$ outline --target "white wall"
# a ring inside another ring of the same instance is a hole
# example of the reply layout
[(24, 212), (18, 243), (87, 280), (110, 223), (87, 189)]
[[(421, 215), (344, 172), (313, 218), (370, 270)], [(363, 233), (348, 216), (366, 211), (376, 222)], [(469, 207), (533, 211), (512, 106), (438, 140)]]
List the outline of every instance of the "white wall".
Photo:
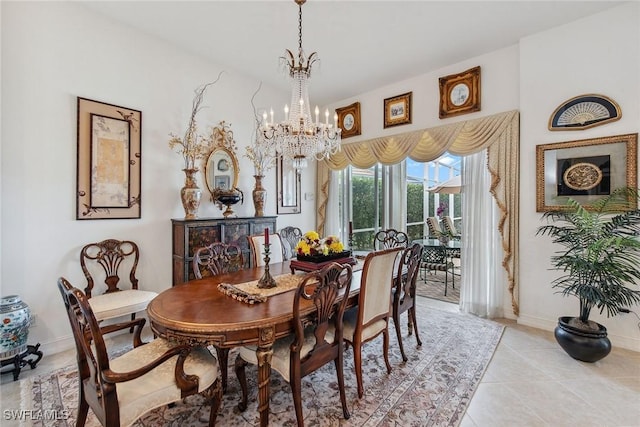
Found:
[[(535, 206), (535, 148), (539, 144), (577, 140), (639, 132), (640, 117), (640, 4), (633, 2), (521, 40), (520, 46), (521, 152), (520, 265), (520, 323), (552, 330), (559, 316), (578, 315), (578, 299), (555, 295), (549, 284), (559, 274), (550, 270), (549, 255), (560, 248), (552, 244), (549, 239), (535, 236), (536, 228), (543, 224)], [(617, 101), (622, 111), (622, 120), (581, 131), (549, 131), (547, 127), (548, 119), (558, 105), (575, 96), (589, 93), (603, 94)], [(594, 308), (592, 319), (606, 326), (613, 345), (640, 351), (640, 335), (637, 318), (630, 314), (607, 318), (598, 314)]]
[[(450, 123), (472, 119), (519, 108), (519, 70), (518, 45), (506, 48), (431, 72), (424, 74), (350, 98), (345, 99), (329, 106), (332, 109), (343, 107), (357, 101), (361, 103), (361, 135), (342, 140), (345, 144), (362, 141), (377, 137), (403, 133)], [(438, 78), (446, 75), (458, 73), (478, 65), (481, 66), (481, 111), (439, 120), (439, 87)], [(384, 99), (396, 96), (407, 92), (412, 92), (412, 123), (384, 129), (383, 113), (384, 109)]]
[[(520, 323), (553, 331), (559, 316), (577, 314), (577, 299), (556, 296), (550, 284), (557, 274), (550, 269), (549, 255), (556, 249), (548, 240), (534, 236), (542, 215), (535, 209), (535, 145), (540, 144), (638, 132), (640, 110), (640, 4), (633, 2), (566, 25), (525, 38), (519, 44), (456, 64), (335, 103), (330, 107), (339, 108), (357, 101), (361, 103), (362, 135), (343, 140), (348, 143), (436, 126), (447, 123), (468, 120), (518, 108), (521, 114), (520, 255)], [(557, 106), (569, 98), (585, 93), (601, 93), (619, 102), (623, 112), (621, 121), (582, 131), (551, 132), (547, 128), (548, 119)], [(442, 120), (438, 118), (438, 77), (461, 72), (477, 65), (481, 65), (481, 111)], [(608, 319), (593, 312), (593, 319), (607, 326), (613, 345), (640, 351), (640, 333), (635, 315), (622, 315)], [(383, 129), (383, 99), (413, 90), (413, 124)], [(507, 317), (512, 312), (509, 293), (504, 294), (504, 312)]]
[[(171, 218), (185, 217), (178, 193), (184, 184), (181, 156), (168, 148), (169, 132), (183, 134), (190, 112), (194, 89), (201, 84), (213, 80), (223, 68), (177, 49), (172, 46), (101, 17), (73, 2), (2, 2), (2, 128), (1, 295), (19, 294), (37, 316), (37, 326), (31, 329), (29, 341), (42, 343), (46, 354), (71, 345), (71, 334), (56, 283), (58, 276), (65, 276), (77, 287), (84, 288), (85, 284), (79, 265), (79, 250), (85, 243), (110, 238), (132, 239), (140, 244), (141, 254), (139, 277), (143, 288), (158, 291), (171, 286)], [(142, 219), (79, 221), (75, 219), (76, 163), (76, 96), (142, 110)], [(240, 166), (239, 188), (245, 193), (245, 203), (234, 208), (239, 216), (254, 216), (251, 194), (254, 184), (252, 163), (242, 155), (250, 140), (253, 122), (251, 97), (259, 82), (227, 69), (220, 81), (208, 90), (199, 120), (201, 131), (224, 120), (231, 124), (238, 147)], [(315, 228), (314, 202), (303, 202), (302, 214), (279, 217), (278, 228), (292, 223), (304, 229)], [(256, 100), (256, 105), (284, 105), (290, 95), (264, 86)], [(276, 215), (275, 173), (275, 169), (268, 172), (264, 184), (268, 191), (265, 215)], [(222, 217), (220, 210), (204, 194), (200, 217)], [(303, 191), (313, 191), (315, 166), (302, 176)], [(197, 182), (206, 189), (201, 175)]]
[[(20, 294), (37, 315), (39, 325), (31, 330), (30, 342), (42, 342), (46, 354), (71, 345), (69, 328), (55, 283), (62, 274), (79, 286), (84, 286), (78, 262), (79, 249), (84, 243), (110, 237), (124, 237), (139, 241), (143, 253), (139, 276), (147, 289), (161, 290), (171, 285), (170, 218), (184, 217), (178, 194), (183, 182), (180, 155), (171, 152), (167, 145), (169, 131), (181, 134), (188, 119), (194, 87), (215, 78), (222, 67), (190, 55), (167, 44), (93, 14), (75, 3), (0, 2), (2, 56), (1, 185), (1, 295)], [(520, 322), (552, 330), (558, 316), (576, 313), (576, 302), (553, 294), (549, 284), (556, 275), (548, 270), (552, 244), (534, 235), (541, 218), (535, 211), (535, 144), (637, 132), (640, 115), (639, 4), (633, 3), (522, 40), (519, 44), (336, 103), (335, 108), (361, 101), (363, 135), (346, 139), (345, 143), (490, 115), (518, 108), (521, 112), (521, 175)], [(141, 110), (143, 115), (142, 219), (132, 220), (75, 221), (76, 100), (77, 95)], [(248, 199), (236, 209), (240, 216), (252, 216), (253, 168), (241, 154), (251, 135), (252, 115), (250, 98), (259, 83), (228, 69), (221, 81), (209, 90), (200, 123), (209, 127), (223, 120), (231, 123), (240, 151), (241, 187)], [(624, 116), (618, 122), (579, 132), (548, 132), (548, 117), (559, 104), (575, 95), (592, 92), (605, 94), (620, 103)], [(444, 120), (438, 119), (438, 77), (480, 65), (482, 69), (482, 111)], [(413, 90), (413, 124), (383, 130), (383, 99)], [(595, 319), (607, 325), (614, 345), (640, 350), (640, 336), (634, 316), (624, 315), (611, 319)], [(314, 228), (314, 201), (303, 201), (302, 214), (278, 217), (278, 227), (295, 224), (304, 230)], [(264, 86), (256, 102), (257, 106), (288, 103), (288, 95)], [(275, 171), (264, 180), (269, 192), (265, 215), (275, 215)], [(314, 165), (302, 176), (303, 192), (314, 192)], [(219, 209), (205, 200), (199, 215), (221, 217)]]

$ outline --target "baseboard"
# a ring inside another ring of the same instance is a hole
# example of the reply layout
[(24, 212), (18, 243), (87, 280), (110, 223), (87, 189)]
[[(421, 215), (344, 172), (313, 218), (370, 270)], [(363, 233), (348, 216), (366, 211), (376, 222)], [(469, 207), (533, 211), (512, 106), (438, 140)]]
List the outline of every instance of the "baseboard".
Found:
[[(522, 315), (517, 318), (517, 323), (523, 325), (549, 331), (553, 331), (557, 325), (557, 321), (552, 321), (545, 319), (530, 316)], [(637, 352), (640, 352), (640, 339), (608, 333), (608, 336), (613, 346)]]
[(43, 352), (44, 357), (54, 354), (62, 352), (75, 348), (75, 344), (73, 335), (69, 335), (64, 337), (59, 338), (53, 341), (41, 343), (39, 350)]

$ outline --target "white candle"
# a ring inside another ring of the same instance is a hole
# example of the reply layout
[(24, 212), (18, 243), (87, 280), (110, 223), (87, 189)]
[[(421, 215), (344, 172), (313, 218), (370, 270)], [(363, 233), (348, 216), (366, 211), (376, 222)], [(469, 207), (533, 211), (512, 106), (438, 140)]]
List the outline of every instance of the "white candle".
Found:
[(334, 125), (337, 129), (337, 125), (338, 117), (337, 113), (334, 113)]
[(266, 129), (268, 126), (267, 116), (267, 112), (265, 110), (263, 113), (263, 124)]
[(319, 123), (319, 108), (316, 104), (315, 111), (315, 119), (316, 123)]
[(325, 124), (328, 125), (329, 123), (328, 124), (329, 116), (329, 111), (330, 110), (326, 109), (325, 114)]
[(285, 121), (288, 120), (288, 116), (289, 110), (288, 104), (285, 104), (284, 110), (285, 116)]

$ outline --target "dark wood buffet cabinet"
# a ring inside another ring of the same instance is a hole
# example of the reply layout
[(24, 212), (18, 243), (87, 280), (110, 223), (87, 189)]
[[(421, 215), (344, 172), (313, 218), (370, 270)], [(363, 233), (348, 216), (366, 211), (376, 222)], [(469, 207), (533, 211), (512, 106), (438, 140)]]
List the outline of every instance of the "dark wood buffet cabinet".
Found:
[(174, 285), (194, 279), (192, 264), (194, 253), (197, 248), (216, 242), (233, 243), (238, 245), (242, 249), (246, 267), (251, 267), (251, 257), (247, 236), (260, 234), (264, 233), (264, 228), (269, 228), (270, 233), (276, 233), (276, 216), (264, 216), (262, 217), (232, 218), (200, 218), (192, 220), (178, 219), (172, 219), (172, 247), (173, 255), (172, 284)]

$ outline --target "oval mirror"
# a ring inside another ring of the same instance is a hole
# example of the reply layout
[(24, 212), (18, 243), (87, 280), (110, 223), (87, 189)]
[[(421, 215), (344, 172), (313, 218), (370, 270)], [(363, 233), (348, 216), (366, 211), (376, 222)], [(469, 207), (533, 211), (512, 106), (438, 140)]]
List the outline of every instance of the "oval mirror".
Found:
[(231, 151), (223, 147), (217, 147), (210, 153), (205, 166), (205, 178), (208, 189), (212, 194), (217, 191), (229, 191), (235, 189), (238, 184), (238, 179), (239, 171), (237, 158)]

